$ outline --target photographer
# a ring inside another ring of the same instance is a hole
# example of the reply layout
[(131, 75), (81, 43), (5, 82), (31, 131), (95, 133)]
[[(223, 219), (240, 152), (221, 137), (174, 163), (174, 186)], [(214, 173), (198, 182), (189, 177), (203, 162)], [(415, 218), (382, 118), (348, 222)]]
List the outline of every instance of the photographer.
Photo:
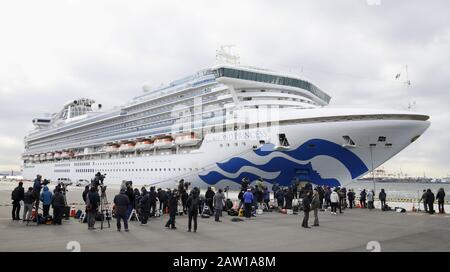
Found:
[(65, 205), (65, 199), (60, 189), (57, 189), (51, 200), (51, 204), (53, 208), (53, 224), (57, 225), (61, 225), (62, 221), (63, 213)]
[(188, 232), (191, 232), (192, 225), (192, 221), (194, 221), (194, 232), (198, 231), (197, 230), (197, 218), (199, 211), (199, 189), (195, 187), (191, 192), (189, 197), (188, 198), (187, 202), (188, 214)]
[(158, 198), (159, 202), (159, 209), (161, 214), (164, 214), (166, 209), (167, 201), (167, 196), (166, 191), (160, 188), (158, 188), (157, 193)]
[(150, 216), (155, 216), (156, 209), (157, 193), (155, 191), (155, 187), (151, 186), (153, 187), (150, 187), (149, 198), (150, 212)]
[(121, 220), (125, 221), (124, 222), (124, 227), (126, 232), (128, 232), (128, 217), (126, 217), (127, 209), (130, 203), (128, 196), (126, 194), (126, 190), (122, 189), (119, 194), (115, 196), (114, 200), (115, 208), (115, 213), (117, 221), (117, 230), (121, 232)]
[(140, 212), (141, 222), (142, 225), (146, 225), (150, 214), (150, 203), (149, 194), (144, 186), (141, 189), (142, 195), (141, 195), (139, 203), (136, 203), (136, 206), (139, 207)]
[(103, 175), (99, 172), (98, 171), (95, 175), (94, 179), (92, 180), (91, 181), (91, 187), (93, 187), (97, 189), (98, 189), (98, 186), (103, 185), (103, 182), (106, 174), (104, 175)]
[(214, 210), (213, 207), (213, 199), (215, 194), (211, 187), (208, 187), (208, 188), (205, 194), (206, 204), (209, 208), (211, 212), (212, 214)]
[(127, 195), (129, 199), (129, 203), (127, 209), (126, 217), (129, 218), (131, 214), (134, 207), (135, 197), (135, 196), (132, 185), (132, 181), (128, 181), (126, 184), (126, 195)]
[(40, 200), (42, 201), (43, 205), (43, 217), (47, 217), (49, 214), (50, 204), (51, 206), (53, 196), (48, 187), (46, 186), (43, 187), (43, 192), (41, 193)]
[(97, 215), (99, 206), (100, 206), (100, 197), (97, 191), (97, 187), (91, 187), (90, 191), (87, 196), (87, 204), (86, 209), (88, 212), (88, 229), (90, 230), (94, 230), (95, 228), (95, 219)]
[(170, 217), (165, 226), (167, 228), (176, 229), (175, 223), (176, 213), (177, 213), (178, 199), (179, 198), (177, 190), (173, 190), (173, 192), (170, 196), (168, 206), (169, 204), (169, 213)]
[[(42, 176), (38, 174), (35, 180), (34, 179), (33, 190), (33, 198), (35, 202), (35, 208), (37, 214), (39, 209), (40, 194), (42, 187)], [(36, 223), (39, 224), (39, 222)]]
[(19, 215), (21, 207), (20, 202), (24, 200), (24, 194), (25, 194), (23, 186), (23, 182), (19, 182), (18, 187), (15, 188), (11, 194), (12, 204), (13, 204), (12, 213), (12, 219), (15, 220), (21, 220)]

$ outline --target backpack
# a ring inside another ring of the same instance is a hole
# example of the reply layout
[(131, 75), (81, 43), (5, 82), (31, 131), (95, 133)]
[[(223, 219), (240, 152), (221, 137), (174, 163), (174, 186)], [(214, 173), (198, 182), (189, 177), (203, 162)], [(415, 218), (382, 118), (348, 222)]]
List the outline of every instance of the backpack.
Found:
[(12, 191), (11, 196), (11, 200), (15, 201), (18, 197), (18, 187), (17, 187)]
[(76, 213), (75, 218), (78, 219), (81, 217), (82, 211), (80, 210), (79, 209)]
[(227, 215), (234, 216), (238, 216), (239, 214), (239, 212), (238, 211), (233, 209), (229, 209), (227, 213), (229, 214)]

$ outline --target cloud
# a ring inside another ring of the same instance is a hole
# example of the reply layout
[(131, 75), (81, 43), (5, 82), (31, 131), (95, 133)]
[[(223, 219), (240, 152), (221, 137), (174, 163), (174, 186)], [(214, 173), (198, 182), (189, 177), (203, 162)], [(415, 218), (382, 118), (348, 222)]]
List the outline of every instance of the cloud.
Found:
[[(91, 97), (109, 108), (126, 103), (129, 99), (140, 94), (142, 85), (147, 84), (154, 87), (212, 65), (217, 47), (222, 44), (236, 44), (244, 64), (297, 73), (308, 78), (331, 95), (332, 105), (371, 106), (405, 109), (409, 102), (416, 101), (417, 110), (431, 115), (432, 126), (421, 138), (385, 165), (387, 169), (408, 171), (412, 175), (422, 175), (424, 168), (429, 175), (446, 176), (450, 163), (448, 143), (450, 127), (448, 118), (450, 111), (446, 104), (450, 99), (448, 73), (450, 66), (450, 19), (447, 15), (450, 4), (446, 1), (381, 1), (381, 5), (368, 5), (366, 0), (342, 1), (234, 1), (84, 1), (19, 1), (0, 2), (0, 99), (2, 103), (0, 110), (1, 137), (16, 140), (12, 146), (0, 146), (0, 170), (19, 164), (18, 156), (22, 152), (21, 141), (31, 127), (31, 119), (41, 113), (58, 111), (64, 102), (79, 97)], [(403, 83), (406, 63), (412, 85), (408, 89)], [(402, 80), (394, 81), (394, 75), (402, 71)]]

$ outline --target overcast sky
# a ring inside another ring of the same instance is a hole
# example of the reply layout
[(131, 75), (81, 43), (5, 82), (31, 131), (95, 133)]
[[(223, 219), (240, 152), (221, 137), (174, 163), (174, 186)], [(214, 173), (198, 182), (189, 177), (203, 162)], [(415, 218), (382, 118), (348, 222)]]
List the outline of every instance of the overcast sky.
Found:
[[(383, 166), (388, 171), (439, 177), (450, 174), (450, 28), (450, 1), (391, 0), (293, 1), (232, 0), (220, 1), (92, 1), (72, 0), (36, 1), (7, 0), (0, 3), (0, 171), (20, 169), (20, 154), (23, 150), (23, 138), (32, 127), (31, 119), (41, 113), (58, 111), (65, 102), (74, 98), (89, 97), (109, 108), (123, 103), (142, 92), (142, 85), (157, 86), (215, 64), (215, 50), (222, 44), (234, 44), (243, 64), (301, 74), (309, 79), (332, 96), (332, 105), (360, 106), (406, 109), (409, 102), (416, 101), (416, 110), (430, 115), (432, 124), (429, 130), (417, 141)], [(408, 65), (411, 88), (402, 83), (406, 80), (405, 65)], [(401, 71), (401, 76), (397, 81), (393, 77)]]

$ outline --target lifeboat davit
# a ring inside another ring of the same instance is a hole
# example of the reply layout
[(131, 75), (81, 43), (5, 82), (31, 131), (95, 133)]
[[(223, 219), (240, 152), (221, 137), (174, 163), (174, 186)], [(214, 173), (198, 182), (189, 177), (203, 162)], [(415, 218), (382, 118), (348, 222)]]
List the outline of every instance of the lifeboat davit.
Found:
[(198, 143), (202, 140), (196, 137), (194, 132), (190, 132), (192, 133), (187, 133), (179, 134), (175, 136), (175, 144), (181, 146), (193, 146), (198, 144)]
[(174, 144), (171, 136), (163, 136), (165, 137), (158, 138), (154, 140), (153, 145), (156, 148), (161, 149), (172, 148)]
[(135, 148), (138, 150), (151, 150), (153, 147), (153, 142), (150, 140), (141, 140), (136, 143)]

